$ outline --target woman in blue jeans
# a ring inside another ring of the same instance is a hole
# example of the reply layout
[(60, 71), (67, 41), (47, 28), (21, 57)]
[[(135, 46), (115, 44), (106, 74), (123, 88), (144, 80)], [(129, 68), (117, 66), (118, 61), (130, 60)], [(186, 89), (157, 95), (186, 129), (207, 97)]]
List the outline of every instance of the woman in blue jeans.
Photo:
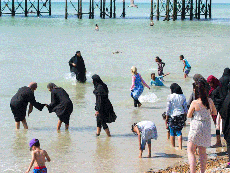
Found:
[(171, 92), (172, 93), (168, 96), (167, 101), (166, 120), (169, 123), (166, 123), (166, 127), (167, 129), (169, 125), (170, 134), (170, 138), (172, 146), (175, 147), (175, 136), (177, 136), (178, 137), (179, 149), (182, 149), (182, 135), (181, 131), (184, 125), (185, 125), (186, 115), (188, 110), (187, 108), (187, 104), (185, 96), (184, 96), (181, 88), (178, 84), (174, 83), (170, 86)]

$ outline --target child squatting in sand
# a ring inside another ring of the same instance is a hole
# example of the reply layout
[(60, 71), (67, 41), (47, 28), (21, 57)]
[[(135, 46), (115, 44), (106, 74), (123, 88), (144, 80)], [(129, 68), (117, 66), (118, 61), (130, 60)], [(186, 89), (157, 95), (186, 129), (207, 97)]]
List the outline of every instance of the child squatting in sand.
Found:
[(35, 167), (34, 168), (33, 173), (47, 173), (47, 169), (45, 165), (46, 160), (47, 161), (50, 162), (51, 160), (49, 156), (46, 151), (41, 149), (40, 146), (39, 140), (37, 139), (32, 139), (29, 144), (30, 148), (32, 151), (32, 160), (27, 171), (25, 172), (28, 173), (29, 173), (31, 168), (33, 165), (33, 163)]

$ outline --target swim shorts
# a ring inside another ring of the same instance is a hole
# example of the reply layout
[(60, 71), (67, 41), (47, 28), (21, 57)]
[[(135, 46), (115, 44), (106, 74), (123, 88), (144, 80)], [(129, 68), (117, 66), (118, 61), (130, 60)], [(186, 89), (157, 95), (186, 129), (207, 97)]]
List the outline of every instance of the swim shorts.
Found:
[(185, 74), (188, 75), (190, 72), (191, 68), (188, 68), (185, 70)]
[(181, 130), (177, 130), (170, 127), (169, 128), (170, 132), (170, 136), (178, 136), (178, 137), (182, 135)]
[(46, 166), (42, 166), (44, 167), (34, 167), (33, 173), (47, 173), (47, 169)]

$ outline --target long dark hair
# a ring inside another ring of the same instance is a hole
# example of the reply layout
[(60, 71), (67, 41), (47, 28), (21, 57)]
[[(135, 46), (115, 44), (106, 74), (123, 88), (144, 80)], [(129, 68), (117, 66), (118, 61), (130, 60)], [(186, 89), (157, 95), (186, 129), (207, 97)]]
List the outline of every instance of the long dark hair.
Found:
[(162, 62), (162, 58), (161, 60), (157, 55), (156, 59), (160, 62)]
[(196, 99), (200, 98), (202, 102), (203, 105), (207, 107), (207, 109), (210, 109), (209, 103), (206, 91), (205, 84), (203, 80), (199, 80), (196, 84), (194, 82), (193, 87), (195, 90), (195, 97)]
[(176, 83), (172, 83), (174, 84), (171, 84), (170, 88), (171, 90), (171, 94), (175, 93), (178, 94), (183, 94), (181, 87)]

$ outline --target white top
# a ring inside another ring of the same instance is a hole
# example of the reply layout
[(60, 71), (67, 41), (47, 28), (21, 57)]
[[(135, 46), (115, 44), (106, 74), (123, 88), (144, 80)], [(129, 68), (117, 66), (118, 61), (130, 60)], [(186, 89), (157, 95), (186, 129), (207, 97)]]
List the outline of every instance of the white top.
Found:
[(183, 94), (179, 94), (173, 93), (174, 94), (170, 94), (167, 99), (167, 104), (166, 115), (168, 115), (172, 117), (180, 115), (188, 112), (188, 110), (187, 105), (186, 98)]
[(158, 135), (157, 136), (157, 131), (156, 127), (154, 123), (150, 121), (142, 121), (138, 123), (137, 122), (137, 126), (141, 133), (141, 136), (142, 140), (155, 139), (157, 139)]

